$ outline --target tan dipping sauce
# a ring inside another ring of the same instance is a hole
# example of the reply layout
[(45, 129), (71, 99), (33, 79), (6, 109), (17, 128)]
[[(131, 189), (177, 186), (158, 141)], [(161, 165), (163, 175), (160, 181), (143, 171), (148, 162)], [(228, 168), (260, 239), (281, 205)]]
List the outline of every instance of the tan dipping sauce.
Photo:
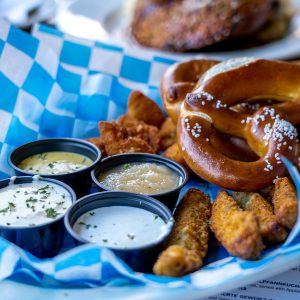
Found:
[(34, 155), (27, 158), (22, 161), (18, 166), (20, 169), (34, 173), (47, 175), (51, 174), (65, 174), (74, 172), (85, 168), (89, 166), (93, 163), (91, 159), (87, 157), (80, 154), (70, 152), (58, 151), (54, 151), (52, 152), (46, 152), (39, 154)]
[(99, 182), (106, 188), (111, 190), (124, 191), (142, 194), (156, 194), (171, 191), (181, 184), (182, 180), (181, 176), (180, 176), (169, 168), (161, 164), (155, 163), (127, 163), (111, 169), (101, 174), (98, 178)]

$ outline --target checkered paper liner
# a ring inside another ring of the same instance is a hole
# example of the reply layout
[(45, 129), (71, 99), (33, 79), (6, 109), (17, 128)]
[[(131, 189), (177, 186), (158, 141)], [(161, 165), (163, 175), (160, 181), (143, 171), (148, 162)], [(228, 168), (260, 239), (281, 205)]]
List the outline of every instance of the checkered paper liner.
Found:
[[(158, 87), (161, 75), (174, 60), (167, 57), (156, 56), (153, 52), (144, 52), (105, 43), (84, 40), (66, 35), (50, 27), (38, 25), (33, 29), (33, 37), (0, 19), (0, 178), (5, 178), (13, 174), (7, 163), (8, 154), (16, 147), (32, 140), (50, 137), (73, 137), (84, 138), (98, 135), (97, 121), (115, 119), (126, 110), (127, 97), (133, 89), (139, 89), (161, 104)], [(235, 287), (237, 280), (241, 284), (259, 279), (262, 270), (271, 270), (277, 265), (291, 267), (291, 259), (300, 259), (300, 225), (299, 220), (285, 244), (280, 247), (267, 250), (259, 261), (246, 261), (230, 256), (221, 246), (211, 249), (205, 267), (190, 275), (180, 278), (168, 278), (147, 274), (135, 273), (108, 249), (89, 244), (74, 248), (71, 240), (66, 239), (65, 248), (69, 250), (53, 258), (41, 260), (0, 238), (0, 279), (12, 276), (29, 282), (33, 281), (45, 286), (93, 286), (112, 285), (119, 286), (140, 284), (166, 287), (191, 286), (198, 289), (200, 293), (209, 289), (219, 292), (221, 288)], [(219, 188), (202, 181), (190, 181), (185, 189), (192, 186), (200, 188), (214, 197)], [(299, 190), (300, 187), (299, 175), (294, 167), (287, 162), (289, 169)]]

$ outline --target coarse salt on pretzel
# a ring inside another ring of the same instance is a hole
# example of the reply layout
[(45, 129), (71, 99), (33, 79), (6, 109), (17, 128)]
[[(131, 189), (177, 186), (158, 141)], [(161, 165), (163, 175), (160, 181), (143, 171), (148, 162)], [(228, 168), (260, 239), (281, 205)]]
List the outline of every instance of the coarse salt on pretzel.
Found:
[[(299, 154), (299, 145), (297, 141), (297, 130), (289, 121), (297, 124), (300, 120), (300, 65), (282, 62), (248, 58), (230, 59), (213, 67), (202, 76), (192, 93), (188, 94), (182, 106), (180, 118), (178, 125), (178, 140), (185, 160), (191, 169), (200, 176), (207, 180), (225, 188), (243, 191), (254, 191), (271, 185), (276, 176), (284, 176), (286, 170), (281, 161), (282, 154), (293, 162), (297, 162)], [(218, 131), (246, 139), (250, 147), (261, 157), (253, 162), (244, 162), (231, 159), (223, 154), (210, 143), (211, 137), (218, 138)], [(253, 101), (259, 99), (269, 99), (280, 100), (281, 103), (272, 107), (261, 107), (252, 115), (233, 111), (230, 107), (244, 102)]]

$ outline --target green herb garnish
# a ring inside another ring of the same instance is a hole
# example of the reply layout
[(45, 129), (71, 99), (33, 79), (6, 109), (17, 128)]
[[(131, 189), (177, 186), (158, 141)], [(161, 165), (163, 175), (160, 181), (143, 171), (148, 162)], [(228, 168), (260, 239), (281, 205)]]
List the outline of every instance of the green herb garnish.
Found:
[(84, 222), (79, 222), (78, 224), (86, 227), (86, 229), (89, 229), (92, 225), (91, 224), (87, 224)]
[(49, 163), (48, 166), (48, 167), (52, 169), (53, 167), (54, 169), (54, 164), (53, 163)]
[(123, 165), (123, 169), (126, 170), (130, 168), (131, 166), (131, 164), (127, 163)]
[(131, 234), (127, 234), (128, 238), (132, 240), (135, 238), (135, 235)]
[(47, 219), (48, 218), (56, 218), (59, 214), (55, 209), (51, 208), (47, 208), (45, 211)]

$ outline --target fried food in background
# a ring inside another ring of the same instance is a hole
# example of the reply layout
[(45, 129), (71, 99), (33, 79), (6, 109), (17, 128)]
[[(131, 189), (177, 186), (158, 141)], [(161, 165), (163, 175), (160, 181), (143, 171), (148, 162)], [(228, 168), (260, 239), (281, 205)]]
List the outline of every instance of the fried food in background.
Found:
[(233, 196), (234, 198), (242, 208), (248, 211), (252, 211), (256, 216), (258, 220), (260, 229), (260, 233), (262, 237), (264, 242), (268, 244), (278, 243), (284, 241), (287, 236), (287, 232), (283, 226), (277, 221), (276, 217), (273, 212), (273, 208), (271, 203), (264, 199), (260, 194), (256, 193), (233, 192)]
[(156, 126), (154, 127), (160, 128), (165, 120), (165, 117), (159, 105), (139, 91), (133, 91), (129, 96), (128, 100), (127, 109), (127, 116), (132, 119), (134, 119), (145, 122), (146, 124)]
[(160, 142), (161, 148), (161, 150), (164, 150), (173, 145), (176, 141), (176, 127), (171, 118), (167, 118), (163, 124), (162, 125), (160, 129), (161, 143)]
[(294, 226), (297, 220), (298, 214), (298, 206), (297, 195), (294, 186), (288, 178), (284, 177), (285, 178), (280, 178), (276, 179), (275, 184), (274, 194), (272, 200), (274, 207), (274, 212), (279, 223), (286, 227), (290, 229)]
[(276, 0), (273, 5), (274, 9), (273, 8), (274, 12), (268, 22), (256, 36), (256, 41), (263, 43), (268, 43), (279, 39), (284, 37), (288, 33), (290, 25), (291, 20), (295, 13), (295, 9), (292, 5), (290, 0)]
[(264, 247), (262, 240), (258, 221), (256, 215), (251, 211), (243, 211), (232, 197), (228, 195), (225, 191), (220, 191), (212, 207), (212, 213), (210, 221), (211, 225), (211, 228), (219, 242), (223, 245), (230, 254), (246, 259), (257, 259), (260, 255), (261, 252)]
[(99, 126), (101, 134), (101, 140), (103, 141), (105, 148), (105, 152), (108, 156), (117, 154), (133, 152), (155, 153), (155, 149), (149, 144), (147, 140), (142, 139), (141, 137), (128, 135), (129, 134), (126, 128), (116, 122), (100, 122)]
[(181, 276), (198, 269), (202, 266), (204, 257), (205, 257), (208, 249), (209, 229), (208, 221), (209, 221), (211, 210), (211, 205), (209, 197), (202, 192), (196, 189), (189, 189), (181, 201), (175, 212), (175, 223), (168, 242), (167, 248), (160, 255), (153, 268), (154, 273), (158, 275), (177, 277)]
[(137, 41), (144, 46), (173, 51), (183, 52), (202, 48), (229, 39), (256, 33), (267, 23), (273, 13), (273, 0), (260, 0), (244, 1), (222, 0), (206, 1), (192, 0), (170, 0), (166, 1), (160, 0), (138, 0), (134, 12), (131, 27), (132, 34)]
[(96, 146), (98, 147), (101, 152), (101, 158), (103, 158), (107, 156), (106, 149), (105, 151), (105, 146), (104, 142), (102, 138), (87, 138), (86, 140), (92, 143)]

